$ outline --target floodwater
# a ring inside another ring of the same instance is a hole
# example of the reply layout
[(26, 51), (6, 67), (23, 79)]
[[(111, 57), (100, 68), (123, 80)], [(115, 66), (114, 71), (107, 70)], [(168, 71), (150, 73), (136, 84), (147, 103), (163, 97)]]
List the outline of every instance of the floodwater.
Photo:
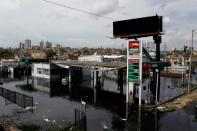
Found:
[[(47, 79), (29, 78), (28, 80), (25, 78), (0, 78), (3, 83), (2, 88), (10, 91), (14, 91), (20, 95), (24, 95), (26, 97), (18, 97), (19, 100), (11, 101), (7, 97), (0, 96), (0, 115), (5, 115), (7, 116), (17, 123), (37, 124), (41, 126), (43, 130), (47, 130), (50, 127), (64, 127), (68, 125), (73, 124), (75, 119), (75, 115), (74, 111), (76, 108), (81, 110), (85, 112), (85, 107), (81, 104), (81, 100), (86, 101), (87, 127), (87, 131), (102, 131), (105, 124), (109, 129), (113, 127), (118, 128), (116, 123), (117, 119), (124, 118), (125, 112), (125, 100), (124, 95), (120, 95), (119, 92), (116, 80), (110, 79), (105, 79), (104, 84), (102, 91), (96, 92), (92, 90), (89, 86), (83, 86), (91, 83), (86, 73), (86, 76), (82, 83), (83, 87), (77, 86), (74, 85), (71, 89), (66, 86), (59, 83), (50, 83)], [(146, 113), (135, 111), (131, 111), (128, 121), (127, 126), (128, 130), (136, 131), (138, 130), (145, 131), (146, 128), (152, 131), (169, 131), (173, 130), (186, 131), (193, 131), (197, 129), (197, 123), (194, 114), (193, 107), (190, 108), (170, 113), (161, 114), (156, 112)], [(181, 79), (161, 78), (161, 90), (160, 99), (164, 100), (173, 96), (187, 89), (181, 86)], [(27, 97), (33, 98), (33, 108), (30, 110), (24, 110), (30, 108), (22, 104), (24, 103), (32, 103), (25, 98)]]
[(160, 113), (156, 110), (152, 112), (149, 113), (140, 111), (132, 111), (132, 112), (129, 117), (128, 122), (128, 130), (135, 131), (177, 131), (196, 131), (197, 129), (197, 120), (196, 115), (194, 109), (194, 107), (197, 102), (196, 100), (195, 102), (194, 102), (190, 104), (185, 108), (177, 111), (165, 113)]

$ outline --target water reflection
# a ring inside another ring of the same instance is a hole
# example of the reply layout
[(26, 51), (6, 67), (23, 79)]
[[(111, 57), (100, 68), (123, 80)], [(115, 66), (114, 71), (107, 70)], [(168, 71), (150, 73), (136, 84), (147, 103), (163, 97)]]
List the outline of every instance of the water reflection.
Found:
[(128, 130), (131, 131), (129, 130), (136, 131), (158, 131), (159, 128), (158, 123), (159, 120), (161, 116), (156, 109), (150, 112), (144, 111), (140, 106), (139, 108), (133, 109), (133, 110), (129, 115), (129, 117), (127, 125)]

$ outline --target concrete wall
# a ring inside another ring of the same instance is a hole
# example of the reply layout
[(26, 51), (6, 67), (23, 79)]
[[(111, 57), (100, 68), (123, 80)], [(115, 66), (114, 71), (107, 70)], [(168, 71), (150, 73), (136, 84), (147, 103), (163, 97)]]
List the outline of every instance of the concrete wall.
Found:
[(50, 64), (46, 63), (36, 63), (32, 64), (32, 76), (37, 77), (43, 78), (50, 79)]

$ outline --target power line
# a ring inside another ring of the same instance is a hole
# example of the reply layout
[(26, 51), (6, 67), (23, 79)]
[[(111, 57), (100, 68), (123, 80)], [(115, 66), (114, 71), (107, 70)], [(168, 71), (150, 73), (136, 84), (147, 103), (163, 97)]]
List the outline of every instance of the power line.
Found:
[(104, 18), (110, 20), (115, 20), (115, 19), (108, 17), (97, 14), (93, 13), (83, 10), (75, 8), (61, 4), (51, 1), (47, 0), (43, 0), (41, 1), (45, 2), (59, 6), (69, 9), (74, 10), (76, 11), (85, 13), (90, 15), (94, 15), (95, 16)]

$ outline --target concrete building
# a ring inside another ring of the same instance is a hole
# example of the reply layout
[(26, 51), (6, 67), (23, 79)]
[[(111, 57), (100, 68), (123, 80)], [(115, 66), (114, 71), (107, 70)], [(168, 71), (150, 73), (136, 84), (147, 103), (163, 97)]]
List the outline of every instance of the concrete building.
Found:
[(26, 49), (30, 49), (31, 47), (31, 40), (27, 39), (25, 41), (25, 46), (24, 44), (25, 48)]
[(102, 62), (108, 62), (115, 61), (122, 62), (126, 62), (126, 56), (124, 55), (103, 55), (102, 58)]
[(99, 55), (93, 54), (95, 55), (91, 55), (79, 56), (78, 59), (80, 61), (91, 61), (102, 62), (102, 58), (101, 55)]
[(24, 49), (24, 43), (20, 42), (19, 44), (19, 48), (22, 49)]
[(126, 62), (126, 56), (124, 55), (97, 55), (96, 53), (93, 55), (79, 56), (78, 60), (81, 61), (91, 61), (102, 62), (106, 62), (117, 61)]
[(50, 64), (48, 63), (36, 63), (32, 64), (32, 76), (35, 77), (43, 78), (50, 79)]
[(19, 65), (19, 61), (18, 63), (15, 59), (2, 59), (1, 62), (1, 67), (14, 67), (18, 65)]
[(31, 57), (35, 59), (46, 59), (46, 53), (45, 52), (37, 51), (38, 52), (33, 52), (31, 53)]
[(40, 43), (40, 48), (43, 49), (44, 47), (44, 42), (42, 40)]
[(67, 73), (66, 72), (65, 70), (61, 70), (60, 72), (59, 67), (56, 66), (56, 65), (49, 63), (33, 63), (32, 66), (32, 76), (34, 77), (46, 79), (50, 80), (51, 82), (55, 82), (59, 81), (63, 74)]
[(46, 44), (46, 48), (52, 48), (52, 42), (47, 41)]

